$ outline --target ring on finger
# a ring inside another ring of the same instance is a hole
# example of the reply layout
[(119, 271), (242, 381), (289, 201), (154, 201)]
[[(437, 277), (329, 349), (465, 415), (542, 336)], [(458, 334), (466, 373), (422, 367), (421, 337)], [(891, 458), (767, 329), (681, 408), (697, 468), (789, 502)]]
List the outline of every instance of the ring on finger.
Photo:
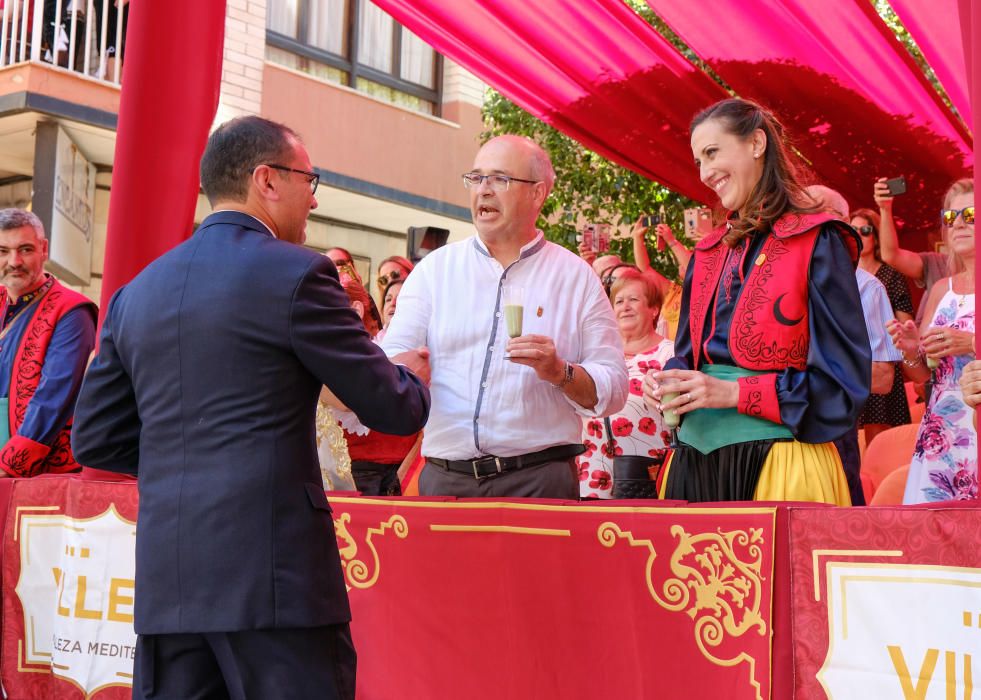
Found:
[(688, 403), (692, 402), (692, 397), (690, 393), (686, 393), (685, 395), (686, 399), (686, 403)]

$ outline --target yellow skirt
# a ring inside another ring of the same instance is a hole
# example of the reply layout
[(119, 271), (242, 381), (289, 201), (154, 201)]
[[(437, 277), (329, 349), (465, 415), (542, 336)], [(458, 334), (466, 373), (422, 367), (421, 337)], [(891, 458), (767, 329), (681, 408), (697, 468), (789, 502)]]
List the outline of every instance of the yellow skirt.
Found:
[[(851, 506), (849, 488), (838, 452), (833, 443), (809, 444), (792, 441), (775, 441), (765, 459), (754, 494), (754, 501), (798, 501), (826, 503), (841, 506)], [(659, 477), (659, 494), (663, 499), (674, 454), (673, 451)]]

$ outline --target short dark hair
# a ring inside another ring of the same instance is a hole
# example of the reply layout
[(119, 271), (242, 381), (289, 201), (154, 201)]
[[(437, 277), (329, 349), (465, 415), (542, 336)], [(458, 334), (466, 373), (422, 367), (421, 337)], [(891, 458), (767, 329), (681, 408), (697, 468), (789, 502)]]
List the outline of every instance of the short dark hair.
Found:
[(211, 204), (221, 200), (244, 201), (247, 196), (250, 173), (260, 164), (281, 163), (291, 157), (294, 143), (301, 141), (297, 134), (285, 125), (255, 116), (244, 116), (225, 122), (210, 135), (200, 166), (201, 185)]

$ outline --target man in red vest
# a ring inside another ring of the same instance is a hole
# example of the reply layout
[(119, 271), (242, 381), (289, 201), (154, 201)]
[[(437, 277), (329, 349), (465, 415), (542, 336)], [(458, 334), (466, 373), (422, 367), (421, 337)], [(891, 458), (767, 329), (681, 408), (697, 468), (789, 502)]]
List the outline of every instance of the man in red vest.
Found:
[(43, 269), (49, 251), (42, 223), (34, 213), (18, 209), (0, 209), (0, 281), (5, 289), (0, 314), (0, 443), (0, 477), (30, 477), (45, 473), (63, 473), (80, 469), (70, 448), (70, 431), (73, 411), (89, 356), (94, 346), (97, 307), (84, 296), (63, 286)]

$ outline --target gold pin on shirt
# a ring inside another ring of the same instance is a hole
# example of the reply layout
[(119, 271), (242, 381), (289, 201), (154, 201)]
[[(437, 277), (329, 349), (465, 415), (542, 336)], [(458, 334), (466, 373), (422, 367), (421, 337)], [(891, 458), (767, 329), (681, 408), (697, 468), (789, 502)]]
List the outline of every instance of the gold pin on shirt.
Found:
[(756, 258), (755, 264), (757, 266), (762, 266), (766, 260), (766, 255), (762, 253)]

